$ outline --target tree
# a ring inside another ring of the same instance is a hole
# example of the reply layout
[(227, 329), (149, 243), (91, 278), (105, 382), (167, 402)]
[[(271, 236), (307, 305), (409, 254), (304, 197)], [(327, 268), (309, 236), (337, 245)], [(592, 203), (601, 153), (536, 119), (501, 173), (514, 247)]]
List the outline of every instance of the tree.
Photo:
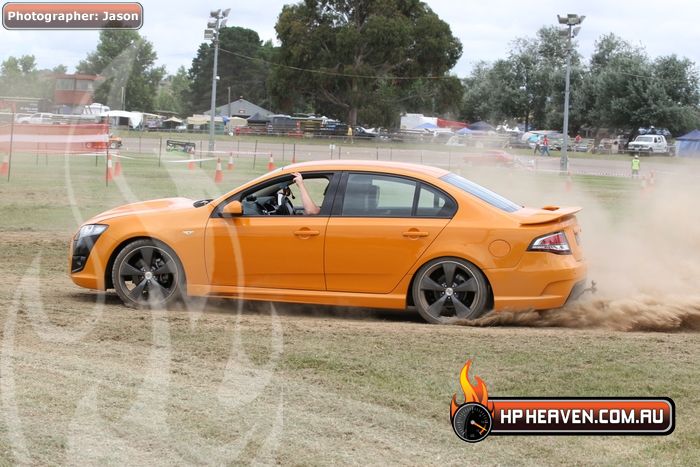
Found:
[(150, 112), (154, 111), (155, 98), (159, 84), (165, 74), (165, 68), (154, 66), (157, 56), (151, 43), (141, 37), (137, 31), (129, 30), (103, 30), (100, 34), (100, 39), (95, 51), (88, 54), (87, 58), (79, 63), (77, 67), (77, 73), (94, 74), (99, 74), (103, 76), (104, 80), (95, 91), (94, 101), (101, 102), (113, 108), (122, 108), (121, 97), (124, 89), (125, 108)]
[[(229, 27), (220, 29), (220, 49), (217, 73), (220, 78), (217, 84), (217, 105), (225, 103), (228, 96), (228, 88), (230, 87), (232, 101), (241, 97), (263, 107), (268, 105), (266, 82), (269, 70), (268, 62), (271, 57), (273, 46), (270, 40), (264, 44), (260, 41), (257, 31), (239, 27)], [(191, 86), (188, 99), (188, 109), (192, 112), (201, 112), (210, 107), (211, 97), (214, 46), (210, 43), (203, 43), (199, 47), (197, 55), (193, 60), (188, 76), (191, 82)]]
[(45, 69), (41, 70), (37, 69), (35, 57), (31, 55), (24, 55), (20, 57), (10, 56), (0, 64), (0, 96), (25, 97), (30, 97), (44, 99), (47, 101), (52, 100), (55, 82), (53, 78), (55, 75), (65, 73), (66, 69), (65, 65), (59, 65), (52, 70)]
[(0, 66), (0, 95), (8, 96), (27, 97), (43, 97), (38, 86), (38, 72), (34, 55), (24, 55), (18, 58), (11, 56), (6, 59)]
[(589, 107), (587, 121), (591, 126), (633, 130), (640, 127), (655, 126), (668, 128), (673, 134), (684, 133), (698, 125), (698, 106), (700, 102), (699, 79), (695, 64), (687, 59), (680, 59), (674, 55), (658, 58), (652, 62), (641, 47), (635, 47), (613, 34), (608, 34), (600, 38), (596, 43), (595, 50), (591, 58), (590, 71), (584, 97)]
[[(561, 36), (556, 27), (544, 27), (539, 30), (534, 38), (518, 38), (513, 41), (507, 58), (498, 60), (491, 65), (484, 63), (479, 64), (465, 81), (466, 90), (462, 114), (467, 120), (485, 119), (493, 122), (502, 121), (524, 121), (525, 127), (546, 128), (561, 128), (563, 121), (564, 91), (565, 85), (564, 79), (567, 49), (567, 39)], [(573, 90), (577, 89), (582, 80), (579, 54), (573, 49), (572, 54), (572, 70), (571, 81)], [(571, 120), (574, 125), (580, 118), (572, 111)], [(572, 93), (572, 102), (576, 102), (575, 93)]]
[[(350, 125), (356, 125), (359, 117), (371, 123), (386, 122), (392, 112), (404, 105), (408, 107), (417, 93), (450, 96), (459, 88), (459, 82), (445, 74), (456, 64), (462, 52), (461, 42), (452, 35), (449, 27), (422, 1), (369, 0), (360, 2), (349, 2), (345, 0), (306, 0), (300, 3), (284, 6), (275, 27), (281, 44), (276, 54), (276, 60), (281, 66), (275, 67), (271, 79), (270, 89), (273, 98), (284, 110), (293, 110), (293, 106), (310, 102), (318, 110), (331, 115), (345, 115)], [(439, 111), (448, 99), (440, 98), (434, 102), (431, 96), (430, 107)], [(412, 101), (413, 105), (425, 106), (426, 101), (419, 98)], [(436, 85), (435, 79), (447, 79), (450, 83)], [(299, 95), (292, 98), (286, 94), (292, 89)], [(406, 79), (424, 77), (420, 80)], [(369, 110), (361, 114), (361, 109)]]
[(162, 82), (157, 95), (155, 104), (156, 112), (166, 111), (174, 113), (181, 116), (185, 116), (187, 109), (186, 100), (189, 96), (190, 82), (187, 71), (184, 66), (180, 66), (175, 75), (169, 75)]

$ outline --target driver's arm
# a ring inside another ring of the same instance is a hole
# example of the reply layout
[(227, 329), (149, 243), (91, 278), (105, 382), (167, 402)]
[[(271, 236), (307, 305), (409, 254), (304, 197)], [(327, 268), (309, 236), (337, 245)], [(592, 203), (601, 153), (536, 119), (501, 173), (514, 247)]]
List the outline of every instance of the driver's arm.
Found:
[(293, 173), (294, 177), (294, 181), (297, 185), (299, 189), (301, 196), (304, 209), (304, 213), (307, 215), (316, 215), (320, 213), (320, 209), (315, 203), (310, 196), (303, 182), (302, 175), (299, 172)]

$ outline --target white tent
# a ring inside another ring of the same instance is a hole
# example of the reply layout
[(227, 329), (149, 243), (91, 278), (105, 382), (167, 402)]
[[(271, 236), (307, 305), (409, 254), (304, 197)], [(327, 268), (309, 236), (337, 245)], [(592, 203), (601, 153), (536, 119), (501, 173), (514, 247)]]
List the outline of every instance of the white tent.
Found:
[(139, 112), (133, 112), (118, 110), (114, 110), (103, 113), (102, 116), (108, 116), (111, 126), (118, 126), (124, 123), (121, 123), (122, 119), (127, 119), (129, 127), (133, 128), (137, 128), (141, 126), (143, 119), (143, 113)]

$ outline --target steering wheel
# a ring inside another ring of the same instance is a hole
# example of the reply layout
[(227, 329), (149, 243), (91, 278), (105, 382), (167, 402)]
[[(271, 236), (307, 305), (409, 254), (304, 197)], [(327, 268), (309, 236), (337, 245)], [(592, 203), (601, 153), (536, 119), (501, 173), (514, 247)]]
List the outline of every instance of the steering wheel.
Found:
[(267, 215), (269, 215), (274, 214), (277, 208), (271, 201), (267, 201), (263, 203), (259, 202), (260, 201), (255, 201), (255, 205), (256, 207), (260, 212), (260, 214)]
[(294, 215), (294, 206), (286, 195), (282, 200), (281, 204), (277, 208), (275, 212), (276, 215)]

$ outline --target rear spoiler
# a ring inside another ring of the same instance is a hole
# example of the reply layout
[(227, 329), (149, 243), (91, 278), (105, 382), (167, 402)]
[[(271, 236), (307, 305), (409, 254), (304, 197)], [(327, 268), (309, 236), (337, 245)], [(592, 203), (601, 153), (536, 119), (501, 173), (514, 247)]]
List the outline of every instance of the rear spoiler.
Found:
[(540, 209), (528, 208), (524, 208), (511, 214), (520, 222), (521, 225), (529, 225), (549, 223), (557, 221), (565, 217), (574, 215), (583, 208), (577, 207), (566, 207), (562, 208), (555, 206), (546, 206)]

